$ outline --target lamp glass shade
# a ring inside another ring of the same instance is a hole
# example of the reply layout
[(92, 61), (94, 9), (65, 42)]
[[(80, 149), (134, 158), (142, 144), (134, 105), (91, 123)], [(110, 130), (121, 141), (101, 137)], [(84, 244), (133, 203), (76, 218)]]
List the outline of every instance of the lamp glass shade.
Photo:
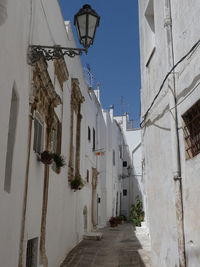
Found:
[(96, 31), (97, 26), (98, 27), (100, 19), (99, 15), (92, 9), (90, 5), (84, 5), (74, 17), (74, 23), (76, 27), (78, 33), (78, 37), (80, 42), (84, 47), (85, 49), (89, 48), (89, 46), (93, 44)]

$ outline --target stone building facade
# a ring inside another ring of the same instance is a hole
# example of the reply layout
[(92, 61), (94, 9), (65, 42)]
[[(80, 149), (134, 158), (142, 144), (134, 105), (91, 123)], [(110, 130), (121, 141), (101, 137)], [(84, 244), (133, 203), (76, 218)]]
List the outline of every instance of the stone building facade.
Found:
[(199, 82), (200, 73), (198, 62), (200, 54), (199, 45), (199, 34), (200, 30), (197, 24), (197, 15), (200, 9), (199, 1), (177, 1), (163, 0), (159, 1), (151, 0), (140, 0), (139, 5), (140, 35), (141, 67), (141, 78), (142, 82), (141, 95), (142, 110), (141, 115), (143, 154), (144, 177), (146, 186), (148, 209), (148, 220), (152, 242), (153, 256), (153, 266), (187, 266), (192, 267), (199, 266), (200, 258), (198, 251), (200, 244), (198, 237), (200, 233), (198, 208), (200, 184), (199, 179), (200, 153), (200, 133)]
[[(122, 165), (123, 160), (118, 142), (123, 137), (111, 112), (102, 110), (100, 101), (93, 89), (88, 87), (85, 82), (81, 63), (79, 57), (72, 58), (66, 57), (60, 60), (47, 61), (41, 56), (31, 65), (29, 45), (52, 45), (59, 44), (64, 47), (76, 47), (69, 21), (64, 23), (58, 1), (52, 0), (37, 1), (23, 0), (14, 2), (7, 0), (0, 4), (0, 95), (0, 120), (1, 124), (0, 141), (1, 158), (0, 163), (1, 174), (0, 185), (0, 212), (4, 215), (0, 217), (0, 252), (1, 266), (8, 267), (40, 266), (47, 267), (59, 266), (69, 251), (82, 240), (83, 234), (105, 226), (111, 216), (120, 215), (120, 204)], [(63, 157), (66, 164), (63, 168), (52, 162), (51, 154)], [(78, 190), (71, 189), (71, 181), (80, 177), (84, 186)]]

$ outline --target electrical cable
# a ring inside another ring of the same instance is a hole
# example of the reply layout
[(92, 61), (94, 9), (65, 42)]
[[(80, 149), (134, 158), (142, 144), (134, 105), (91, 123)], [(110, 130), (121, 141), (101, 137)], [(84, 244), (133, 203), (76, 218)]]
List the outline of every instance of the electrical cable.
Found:
[(185, 96), (179, 103), (176, 104), (176, 105), (169, 110), (172, 110), (184, 102), (193, 92), (197, 89), (200, 84), (200, 82)]
[(151, 104), (147, 110), (143, 117), (144, 118), (140, 124), (141, 129), (144, 126), (142, 126), (146, 119), (148, 115), (148, 114), (155, 102), (163, 88), (165, 83), (169, 76), (180, 63), (191, 54), (196, 47), (200, 44), (200, 40), (198, 40), (186, 54), (175, 64), (167, 74), (164, 79), (160, 87), (158, 92), (154, 98)]

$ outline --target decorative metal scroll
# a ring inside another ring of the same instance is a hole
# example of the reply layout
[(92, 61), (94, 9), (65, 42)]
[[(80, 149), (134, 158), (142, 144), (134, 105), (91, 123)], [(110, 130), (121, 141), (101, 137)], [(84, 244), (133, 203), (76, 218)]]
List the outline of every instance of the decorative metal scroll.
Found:
[(78, 48), (72, 48), (62, 47), (58, 45), (52, 46), (31, 45), (30, 45), (29, 47), (28, 56), (28, 63), (31, 65), (35, 63), (42, 57), (44, 57), (46, 61), (48, 61), (56, 59), (60, 59), (64, 57), (66, 55), (72, 58), (76, 56), (77, 55), (82, 55), (83, 52), (87, 53), (87, 51), (86, 49)]

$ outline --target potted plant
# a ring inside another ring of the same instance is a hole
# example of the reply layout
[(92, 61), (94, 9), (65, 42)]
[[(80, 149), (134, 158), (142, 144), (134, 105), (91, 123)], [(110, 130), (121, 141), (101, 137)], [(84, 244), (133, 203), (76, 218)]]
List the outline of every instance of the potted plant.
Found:
[(58, 170), (62, 167), (66, 165), (66, 163), (64, 157), (62, 155), (55, 153), (53, 155), (53, 160), (55, 163), (57, 171)]
[(74, 191), (79, 190), (81, 190), (82, 189), (84, 185), (84, 181), (82, 179), (80, 175), (77, 176), (73, 179), (71, 180), (70, 184), (72, 189), (74, 189)]
[(144, 215), (145, 215), (143, 210), (143, 206), (142, 202), (139, 198), (139, 195), (138, 197), (137, 195), (135, 204), (132, 205), (130, 213), (130, 218), (132, 221), (134, 225), (135, 226), (139, 226), (140, 228), (141, 224), (141, 223), (144, 219)]
[(53, 156), (51, 152), (50, 154), (50, 152), (46, 150), (47, 151), (43, 151), (40, 155), (40, 161), (44, 164), (48, 164), (48, 165), (52, 163), (53, 159)]
[(116, 227), (117, 225), (117, 221), (116, 217), (111, 217), (109, 221), (111, 227)]

